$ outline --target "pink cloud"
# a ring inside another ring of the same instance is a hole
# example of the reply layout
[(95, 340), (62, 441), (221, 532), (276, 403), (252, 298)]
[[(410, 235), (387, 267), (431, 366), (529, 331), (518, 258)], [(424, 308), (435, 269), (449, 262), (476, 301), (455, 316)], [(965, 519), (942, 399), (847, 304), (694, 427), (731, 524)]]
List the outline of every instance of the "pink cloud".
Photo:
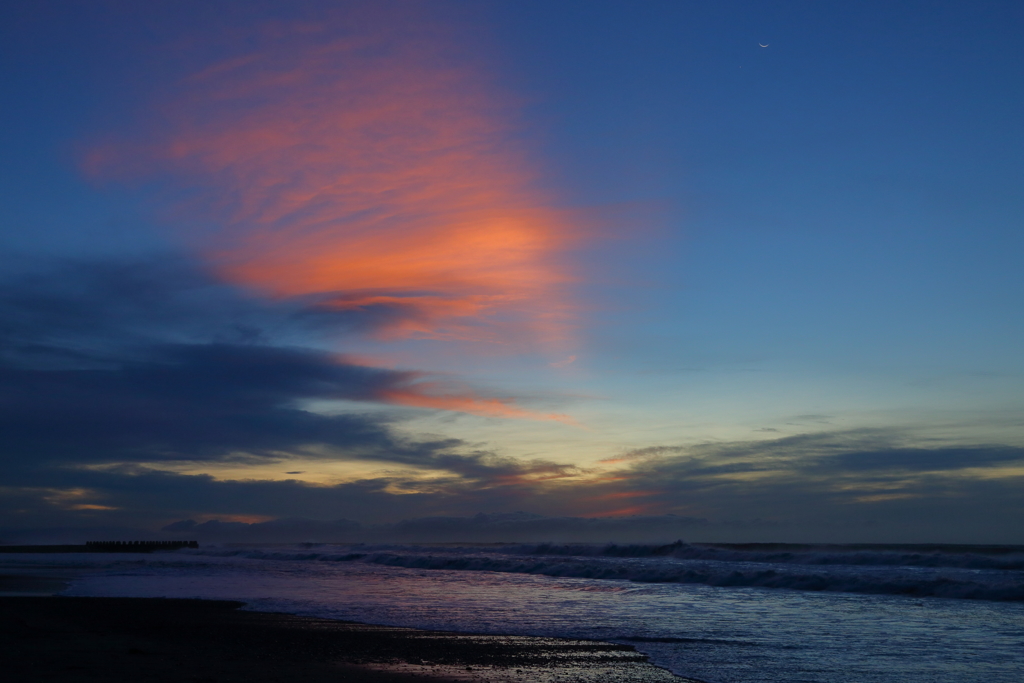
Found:
[(324, 24), (268, 25), (248, 53), (211, 65), (180, 84), (161, 106), (162, 123), (141, 142), (118, 141), (93, 148), (85, 165), (97, 174), (146, 173), (170, 176), (178, 187), (190, 188), (192, 199), (176, 206), (177, 222), (217, 226), (211, 230), (191, 232), (189, 239), (225, 278), (273, 298), (316, 296), (327, 309), (356, 312), (385, 308), (392, 312), (375, 330), (380, 338), (421, 338), (502, 344), (513, 350), (562, 347), (569, 340), (577, 307), (565, 292), (573, 278), (564, 254), (582, 236), (570, 213), (554, 208), (554, 198), (538, 187), (538, 169), (515, 138), (517, 102), (491, 85), (489, 76), (470, 59), (454, 56), (453, 34), (440, 26), (365, 13), (338, 15)]

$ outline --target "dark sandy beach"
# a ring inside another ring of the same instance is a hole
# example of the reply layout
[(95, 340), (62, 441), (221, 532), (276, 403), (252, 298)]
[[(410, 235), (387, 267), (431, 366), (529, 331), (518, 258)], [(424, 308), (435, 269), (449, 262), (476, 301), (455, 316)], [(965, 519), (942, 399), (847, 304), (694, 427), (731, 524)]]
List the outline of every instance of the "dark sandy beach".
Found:
[(628, 646), (591, 641), (509, 636), (475, 635), (377, 626), (279, 614), (240, 611), (241, 603), (220, 601), (123, 598), (0, 597), (0, 669), (6, 682), (166, 681), (204, 683), (225, 682), (360, 682), (459, 681), (584, 682), (611, 681), (662, 683), (686, 681), (646, 662), (646, 658)]

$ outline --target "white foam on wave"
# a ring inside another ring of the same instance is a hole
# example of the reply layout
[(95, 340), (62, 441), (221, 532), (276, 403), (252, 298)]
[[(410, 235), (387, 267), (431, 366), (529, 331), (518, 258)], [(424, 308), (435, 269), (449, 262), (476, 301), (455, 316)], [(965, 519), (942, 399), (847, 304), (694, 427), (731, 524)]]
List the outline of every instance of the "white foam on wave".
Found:
[(682, 583), (726, 587), (742, 587), (1003, 601), (1024, 601), (1024, 573), (1016, 568), (1016, 559), (1004, 556), (1002, 565), (975, 567), (989, 560), (984, 557), (967, 560), (948, 553), (924, 559), (920, 553), (824, 552), (808, 551), (796, 559), (793, 552), (777, 553), (709, 549), (680, 543), (663, 546), (511, 546), (483, 551), (479, 547), (331, 546), (280, 549), (256, 548), (199, 551), (224, 556), (237, 556), (255, 559), (328, 562), (353, 562), (423, 570), (480, 571), (651, 583)]

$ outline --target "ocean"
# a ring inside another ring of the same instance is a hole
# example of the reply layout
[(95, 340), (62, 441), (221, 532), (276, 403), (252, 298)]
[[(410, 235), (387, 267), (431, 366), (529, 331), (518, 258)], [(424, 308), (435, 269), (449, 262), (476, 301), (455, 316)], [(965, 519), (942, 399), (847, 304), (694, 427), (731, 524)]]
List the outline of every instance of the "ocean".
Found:
[(335, 545), (215, 546), (148, 554), (98, 553), (0, 556), (0, 571), (57, 574), (73, 578), (65, 595), (236, 599), (248, 603), (246, 608), (389, 625), (472, 632), (588, 638), (632, 644), (654, 663), (681, 675), (713, 683), (1020, 683), (1024, 678), (1024, 546), (716, 546), (678, 543), (664, 546), (581, 545)]

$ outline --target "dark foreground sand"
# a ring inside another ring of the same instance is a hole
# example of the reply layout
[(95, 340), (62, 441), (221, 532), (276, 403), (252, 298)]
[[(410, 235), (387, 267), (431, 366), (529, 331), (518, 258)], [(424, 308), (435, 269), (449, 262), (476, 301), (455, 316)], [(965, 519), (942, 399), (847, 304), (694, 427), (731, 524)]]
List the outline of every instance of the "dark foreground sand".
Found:
[(331, 682), (375, 683), (424, 681), (563, 682), (623, 681), (633, 683), (679, 683), (684, 680), (646, 662), (646, 658), (629, 647), (593, 641), (464, 634), (384, 627), (279, 614), (239, 611), (241, 603), (222, 601), (123, 598), (0, 597), (0, 679), (9, 682), (48, 682), (142, 681), (188, 683), (267, 682), (310, 683)]

